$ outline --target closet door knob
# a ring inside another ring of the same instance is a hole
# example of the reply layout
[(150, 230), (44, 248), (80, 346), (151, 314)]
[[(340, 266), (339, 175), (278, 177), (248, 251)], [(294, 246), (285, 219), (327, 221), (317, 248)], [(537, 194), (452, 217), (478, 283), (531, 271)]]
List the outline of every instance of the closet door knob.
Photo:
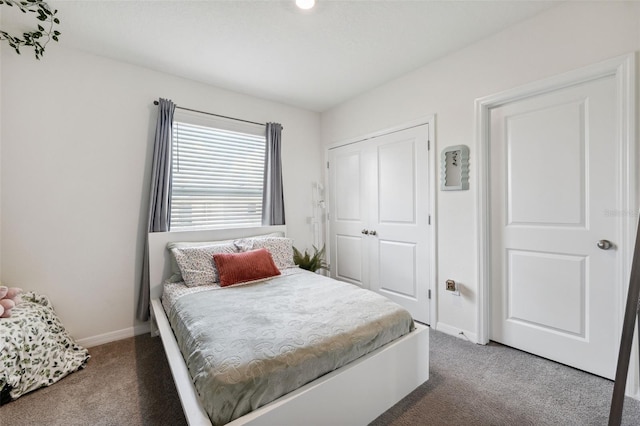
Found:
[(369, 233), (369, 235), (375, 236), (377, 235), (377, 231), (373, 230), (372, 229)]
[(367, 235), (369, 234), (369, 231), (367, 229), (363, 229), (361, 232), (362, 234)]

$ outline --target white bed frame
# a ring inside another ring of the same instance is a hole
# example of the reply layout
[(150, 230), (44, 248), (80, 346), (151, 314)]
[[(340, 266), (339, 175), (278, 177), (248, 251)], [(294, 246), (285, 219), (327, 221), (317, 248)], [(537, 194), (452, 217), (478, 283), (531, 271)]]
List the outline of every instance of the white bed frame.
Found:
[[(364, 425), (369, 423), (428, 379), (429, 371), (429, 328), (416, 323), (416, 330), (355, 361), (316, 380), (228, 424), (232, 426), (245, 425), (257, 426), (302, 424), (309, 425)], [(166, 246), (169, 241), (208, 241), (232, 239), (275, 232), (287, 232), (284, 226), (209, 231), (158, 233), (149, 233), (149, 256), (152, 335), (160, 334), (188, 425), (212, 425), (201, 404), (161, 303), (162, 283), (170, 274), (170, 256)]]

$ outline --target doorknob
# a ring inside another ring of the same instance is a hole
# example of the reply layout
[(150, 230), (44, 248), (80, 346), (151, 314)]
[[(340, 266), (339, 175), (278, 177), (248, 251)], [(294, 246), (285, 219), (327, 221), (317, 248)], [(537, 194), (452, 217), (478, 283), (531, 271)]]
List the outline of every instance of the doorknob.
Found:
[(373, 230), (369, 232), (370, 235), (375, 236), (377, 235), (377, 232), (374, 230)]
[(597, 243), (597, 247), (603, 250), (608, 250), (613, 246), (611, 242), (608, 240), (599, 240)]
[(367, 229), (363, 229), (361, 232), (362, 234), (367, 235), (369, 234), (369, 231)]

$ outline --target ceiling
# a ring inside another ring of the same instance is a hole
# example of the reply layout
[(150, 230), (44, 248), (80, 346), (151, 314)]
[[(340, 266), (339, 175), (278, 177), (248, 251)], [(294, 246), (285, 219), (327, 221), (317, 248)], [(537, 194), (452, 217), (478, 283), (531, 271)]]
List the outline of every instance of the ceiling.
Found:
[[(179, 1), (48, 0), (49, 5), (59, 10), (61, 38), (60, 44), (231, 90), (319, 112), (326, 110), (357, 95), (418, 68), (427, 63), (559, 4), (554, 1), (503, 0), (499, 1), (405, 1), (354, 1), (317, 0), (316, 8), (307, 13), (294, 7), (294, 0), (228, 1), (217, 0)], [(15, 11), (2, 8), (2, 28), (23, 31), (34, 24)]]

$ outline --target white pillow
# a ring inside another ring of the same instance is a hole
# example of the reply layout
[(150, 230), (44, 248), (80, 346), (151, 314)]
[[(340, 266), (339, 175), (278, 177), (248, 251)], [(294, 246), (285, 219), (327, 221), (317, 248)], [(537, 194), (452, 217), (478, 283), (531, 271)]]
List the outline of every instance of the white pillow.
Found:
[(267, 249), (270, 253), (278, 269), (281, 270), (288, 268), (295, 267), (293, 259), (293, 247), (291, 238), (279, 237), (256, 237), (254, 238), (247, 238), (234, 241), (235, 246), (240, 252), (261, 248)]
[[(174, 283), (184, 281), (178, 264), (172, 251), (175, 248), (196, 247), (209, 246), (227, 243), (231, 243), (235, 240), (216, 240), (214, 241), (186, 242), (171, 242), (167, 243), (167, 248), (171, 253), (171, 275), (168, 279), (168, 281)], [(284, 233), (280, 231), (277, 232), (248, 237), (245, 238), (268, 237), (274, 236), (279, 237), (283, 237)]]
[(174, 254), (172, 249), (176, 248), (180, 249), (187, 248), (209, 246), (223, 244), (233, 243), (233, 240), (216, 240), (218, 241), (194, 242), (171, 242), (167, 243), (167, 248), (171, 253), (171, 275), (168, 279), (168, 281), (173, 283), (180, 282), (184, 281), (182, 276), (181, 271)]
[(181, 275), (184, 282), (188, 287), (192, 287), (210, 284), (215, 284), (219, 283), (219, 276), (213, 260), (213, 255), (223, 253), (236, 253), (237, 249), (232, 242), (225, 243), (206, 246), (184, 247), (180, 247), (172, 248), (171, 251), (180, 269)]

